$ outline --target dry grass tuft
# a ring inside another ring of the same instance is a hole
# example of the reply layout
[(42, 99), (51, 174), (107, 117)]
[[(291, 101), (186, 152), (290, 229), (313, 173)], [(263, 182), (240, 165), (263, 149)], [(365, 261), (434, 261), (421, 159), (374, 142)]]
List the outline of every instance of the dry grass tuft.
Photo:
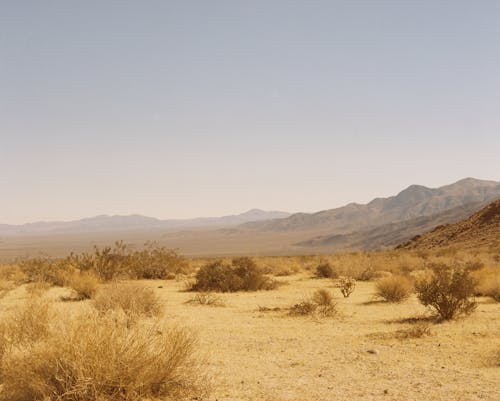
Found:
[(333, 297), (332, 293), (325, 289), (319, 289), (314, 293), (310, 299), (304, 300), (291, 306), (289, 309), (289, 315), (296, 316), (332, 317), (337, 314), (336, 304)]
[(498, 302), (500, 302), (500, 269), (489, 268), (485, 268), (473, 272), (472, 275), (476, 281), (476, 295), (487, 296), (492, 298)]
[(0, 392), (0, 401), (58, 400), (63, 401), (121, 401), (151, 399), (174, 399), (179, 400), (200, 395), (204, 389), (199, 361), (195, 356), (197, 341), (190, 331), (174, 328), (167, 329), (156, 322), (142, 321), (131, 327), (125, 314), (107, 314), (103, 316), (93, 312), (68, 319), (59, 315), (44, 336), (33, 337), (23, 342), (9, 345), (5, 350), (1, 368), (2, 386)]
[(420, 338), (431, 335), (431, 327), (430, 323), (426, 322), (417, 322), (408, 329), (400, 330), (396, 331), (396, 337), (402, 339)]
[(376, 286), (376, 296), (381, 298), (388, 302), (401, 302), (407, 299), (411, 294), (413, 290), (413, 284), (407, 277), (403, 276), (392, 276), (384, 278), (377, 281)]
[(76, 294), (74, 298), (78, 300), (90, 299), (94, 297), (97, 292), (98, 287), (100, 283), (100, 278), (91, 272), (74, 272), (68, 275), (67, 281), (66, 285), (72, 289)]
[(94, 306), (101, 314), (105, 314), (110, 311), (123, 311), (128, 318), (133, 321), (143, 317), (157, 317), (161, 315), (163, 310), (162, 305), (158, 298), (152, 289), (140, 285), (135, 283), (115, 283), (109, 286), (100, 288), (94, 299)]

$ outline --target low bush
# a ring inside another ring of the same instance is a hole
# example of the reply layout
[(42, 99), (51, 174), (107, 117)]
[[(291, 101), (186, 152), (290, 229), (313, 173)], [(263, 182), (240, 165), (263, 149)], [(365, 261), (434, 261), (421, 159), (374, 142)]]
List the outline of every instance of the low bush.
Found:
[(318, 278), (337, 278), (338, 274), (331, 265), (331, 264), (327, 262), (319, 264), (316, 268), (315, 275)]
[(94, 301), (95, 308), (103, 315), (111, 311), (122, 311), (132, 322), (142, 317), (151, 317), (160, 316), (163, 310), (162, 305), (158, 298), (152, 289), (143, 286), (135, 283), (115, 283), (105, 287), (101, 287), (95, 296)]
[(203, 265), (198, 271), (195, 277), (195, 281), (192, 285), (190, 289), (194, 291), (210, 291), (227, 292), (248, 291), (269, 290), (276, 287), (276, 282), (265, 275), (252, 259), (245, 257), (241, 258), (234, 258), (230, 265), (220, 260)]
[(376, 296), (381, 298), (388, 302), (401, 302), (407, 299), (411, 295), (413, 288), (413, 284), (407, 277), (403, 276), (388, 276), (390, 277), (383, 278), (377, 281), (376, 286)]
[(425, 306), (429, 306), (435, 309), (442, 320), (449, 320), (461, 315), (469, 314), (476, 309), (476, 304), (473, 298), (475, 289), (475, 281), (471, 276), (469, 270), (456, 266), (452, 266), (444, 264), (435, 264), (432, 266), (432, 274), (427, 278), (422, 279), (416, 283), (415, 287), (418, 299)]
[(101, 316), (96, 313), (88, 313), (67, 318), (58, 315), (46, 334), (20, 343), (13, 342), (4, 348), (1, 369), (0, 401), (58, 400), (63, 401), (110, 401), (182, 399), (186, 398), (195, 399), (205, 391), (200, 361), (196, 356), (197, 346), (196, 338), (190, 331), (176, 328), (166, 328), (156, 322), (141, 322), (130, 328), (127, 319), (115, 314)]

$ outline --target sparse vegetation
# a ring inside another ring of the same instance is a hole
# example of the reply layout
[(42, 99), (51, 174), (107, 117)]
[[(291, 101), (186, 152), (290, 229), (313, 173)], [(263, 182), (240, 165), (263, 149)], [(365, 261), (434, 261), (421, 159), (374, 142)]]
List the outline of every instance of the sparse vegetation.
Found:
[(376, 282), (376, 295), (381, 298), (388, 302), (401, 302), (407, 299), (410, 295), (413, 289), (413, 284), (407, 277), (403, 276), (389, 276), (391, 277), (382, 278)]
[(432, 266), (432, 273), (429, 278), (425, 278), (417, 282), (415, 287), (418, 298), (423, 305), (433, 307), (442, 320), (449, 320), (461, 315), (469, 314), (476, 309), (476, 304), (473, 298), (475, 286), (475, 282), (468, 270), (455, 266), (451, 266), (444, 264), (436, 264)]
[(96, 294), (100, 281), (98, 277), (94, 273), (90, 272), (74, 272), (68, 276), (67, 281), (67, 286), (71, 288), (76, 293), (75, 299), (79, 300), (90, 299)]

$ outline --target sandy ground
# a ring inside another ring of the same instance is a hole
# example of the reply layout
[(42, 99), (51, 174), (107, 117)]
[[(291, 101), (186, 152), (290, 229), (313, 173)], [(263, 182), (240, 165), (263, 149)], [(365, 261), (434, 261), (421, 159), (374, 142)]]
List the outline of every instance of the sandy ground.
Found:
[[(412, 323), (404, 320), (427, 312), (414, 297), (402, 304), (396, 305), (373, 301), (374, 283), (360, 283), (349, 299), (343, 299), (331, 280), (311, 279), (303, 274), (279, 279), (288, 283), (273, 291), (250, 293), (222, 294), (221, 298), (227, 306), (218, 307), (184, 304), (193, 294), (182, 291), (185, 283), (173, 281), (145, 281), (143, 285), (152, 286), (165, 303), (166, 319), (195, 329), (199, 333), (202, 352), (208, 356), (209, 368), (213, 376), (213, 390), (211, 400), (225, 401), (248, 400), (286, 401), (367, 400), (500, 400), (500, 368), (497, 357), (500, 347), (500, 304), (481, 298), (476, 312), (469, 317), (448, 323), (432, 324), (430, 337), (398, 339), (397, 332), (412, 327)], [(274, 307), (286, 307), (311, 295), (318, 288), (328, 288), (334, 291), (338, 302), (339, 317), (320, 319), (304, 317), (291, 317), (282, 311), (258, 312), (259, 306)], [(22, 289), (17, 289), (2, 301), (4, 311), (23, 297)], [(61, 303), (60, 307), (77, 308), (80, 303)], [(50, 291), (54, 298), (61, 289), (54, 289)], [(373, 355), (369, 350), (379, 351)]]

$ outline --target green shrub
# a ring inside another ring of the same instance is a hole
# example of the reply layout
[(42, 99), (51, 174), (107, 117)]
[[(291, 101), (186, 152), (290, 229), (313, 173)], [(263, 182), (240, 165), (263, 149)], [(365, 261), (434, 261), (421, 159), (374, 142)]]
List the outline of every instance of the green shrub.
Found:
[(233, 259), (231, 264), (227, 264), (220, 260), (206, 264), (199, 269), (195, 278), (195, 283), (191, 286), (191, 290), (196, 291), (210, 291), (227, 292), (246, 291), (269, 290), (275, 288), (276, 282), (264, 275), (252, 259), (244, 257)]
[(429, 306), (435, 309), (441, 319), (446, 320), (452, 319), (460, 315), (469, 314), (475, 310), (476, 304), (473, 298), (475, 287), (475, 281), (470, 275), (469, 270), (461, 268), (457, 266), (451, 266), (443, 264), (436, 264), (432, 266), (432, 275), (417, 282), (415, 286), (417, 297), (424, 306)]
[(337, 278), (338, 274), (330, 264), (330, 263), (327, 262), (319, 264), (316, 268), (315, 275), (318, 278)]

